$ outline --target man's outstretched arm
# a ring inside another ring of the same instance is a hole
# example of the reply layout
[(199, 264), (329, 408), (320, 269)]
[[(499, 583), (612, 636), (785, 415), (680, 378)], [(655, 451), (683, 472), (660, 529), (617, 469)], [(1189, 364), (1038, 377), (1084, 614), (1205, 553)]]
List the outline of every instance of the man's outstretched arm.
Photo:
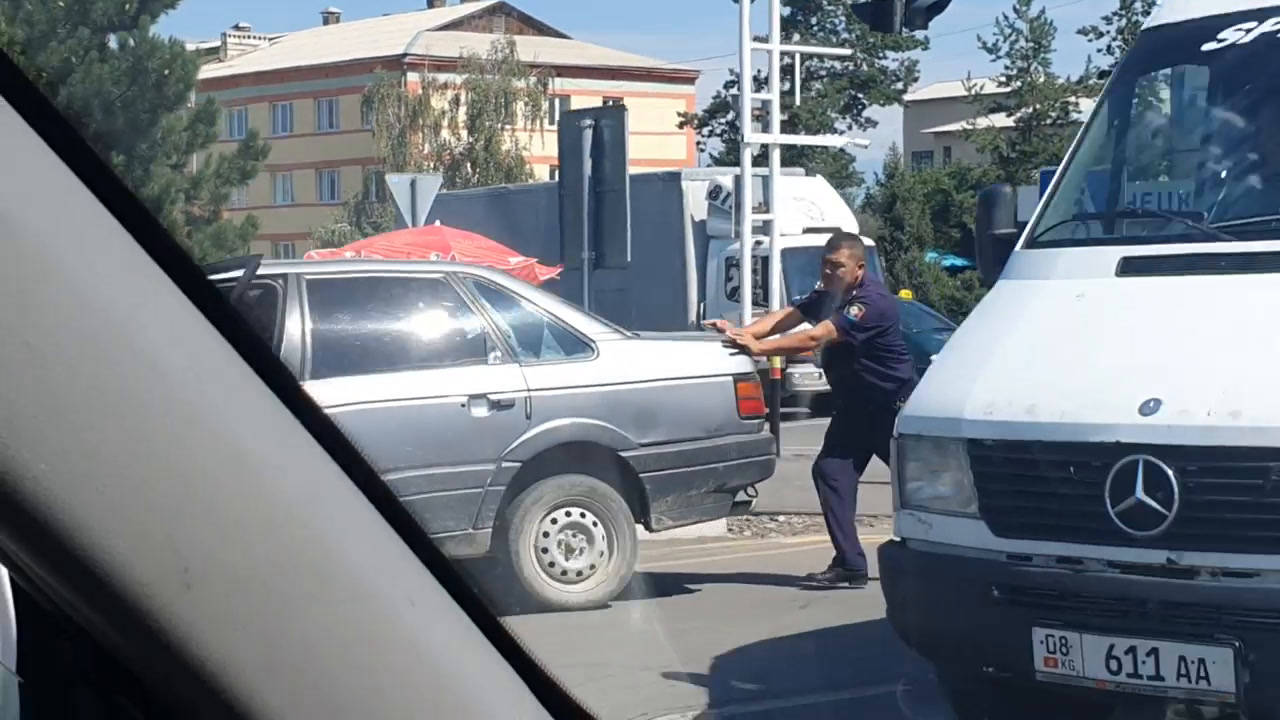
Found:
[(744, 333), (755, 339), (762, 339), (790, 331), (804, 322), (804, 317), (795, 307), (788, 307), (767, 314), (741, 329), (736, 329), (730, 321), (722, 320), (709, 321), (705, 325), (725, 334)]
[(816, 326), (807, 330), (766, 339), (759, 339), (745, 330), (731, 331), (728, 336), (735, 345), (755, 356), (792, 356), (812, 352), (828, 341), (836, 338), (837, 330), (831, 320), (825, 320)]

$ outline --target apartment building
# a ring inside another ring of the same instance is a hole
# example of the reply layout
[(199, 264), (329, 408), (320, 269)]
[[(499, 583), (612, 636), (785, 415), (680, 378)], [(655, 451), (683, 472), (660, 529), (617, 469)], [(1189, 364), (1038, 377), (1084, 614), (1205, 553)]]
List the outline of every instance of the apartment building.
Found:
[[(984, 161), (975, 144), (965, 137), (966, 131), (975, 128), (991, 128), (1010, 129), (1014, 127), (1014, 116), (1007, 113), (979, 115), (971, 101), (970, 89), (988, 101), (1008, 94), (1008, 90), (989, 78), (976, 78), (969, 80), (944, 81), (923, 86), (907, 94), (903, 106), (903, 155), (910, 168), (917, 169), (947, 166), (954, 162), (974, 164)], [(1082, 121), (1093, 110), (1095, 99), (1078, 96), (1075, 100), (1077, 108), (1076, 118)]]
[(207, 59), (200, 72), (197, 96), (214, 98), (224, 110), (219, 150), (229, 152), (251, 127), (271, 141), (272, 151), (258, 179), (234, 192), (228, 213), (232, 218), (253, 212), (262, 226), (251, 250), (275, 257), (298, 257), (307, 250), (311, 229), (329, 223), (341, 202), (373, 185), (377, 167), (370, 122), (361, 112), (361, 93), (382, 73), (402, 74), (411, 88), (426, 77), (454, 73), (464, 53), (486, 53), (496, 35), (511, 35), (523, 61), (551, 77), (546, 131), (522, 134), (536, 178), (557, 179), (557, 128), (560, 114), (569, 109), (619, 103), (628, 107), (630, 163), (633, 170), (666, 170), (696, 166), (697, 156), (693, 131), (677, 129), (678, 113), (695, 110), (695, 69), (579, 41), (502, 0), (469, 1), (447, 6), (445, 0), (429, 0), (427, 9), (345, 22), (338, 8), (325, 8), (316, 27), (286, 33), (260, 34), (241, 22), (223, 34), (220, 40), (188, 46)]
[(969, 87), (986, 97), (995, 98), (1008, 92), (987, 78), (976, 78), (971, 81), (957, 80), (938, 82), (923, 86), (907, 94), (903, 104), (903, 157), (913, 169), (939, 167), (955, 162), (978, 163), (982, 158), (973, 143), (964, 138), (963, 131), (978, 121), (997, 126), (1012, 126), (1012, 121), (1004, 116), (989, 116), (979, 119), (970, 100)]

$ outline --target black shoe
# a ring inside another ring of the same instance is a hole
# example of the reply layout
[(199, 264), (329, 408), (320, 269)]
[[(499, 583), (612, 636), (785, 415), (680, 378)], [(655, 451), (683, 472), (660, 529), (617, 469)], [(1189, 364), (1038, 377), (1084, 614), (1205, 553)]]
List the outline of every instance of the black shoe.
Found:
[(866, 571), (835, 567), (830, 567), (823, 571), (806, 574), (805, 580), (811, 583), (823, 585), (848, 585), (854, 587), (865, 587), (868, 583), (869, 578)]

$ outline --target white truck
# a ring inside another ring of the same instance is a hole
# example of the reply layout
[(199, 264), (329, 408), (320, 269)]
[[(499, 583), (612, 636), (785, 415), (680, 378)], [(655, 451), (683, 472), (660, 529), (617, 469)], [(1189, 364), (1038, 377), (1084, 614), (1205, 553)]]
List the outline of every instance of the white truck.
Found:
[[(632, 245), (632, 261), (626, 270), (596, 268), (591, 275), (591, 310), (628, 329), (639, 331), (697, 330), (704, 320), (716, 318), (739, 320), (740, 252), (733, 217), (733, 200), (738, 171), (731, 168), (701, 168), (634, 174), (630, 177)], [(546, 263), (562, 263), (557, 182), (544, 182), (439, 193), (431, 208), (427, 220), (477, 232)], [(778, 217), (781, 224), (784, 299), (809, 293), (818, 283), (822, 246), (835, 229), (858, 233), (858, 223), (847, 203), (824, 178), (789, 169), (780, 180)], [(823, 372), (812, 358), (789, 361), (784, 373), (784, 402), (810, 405), (830, 391)], [(753, 301), (760, 313), (767, 311), (769, 240), (762, 228), (754, 239)], [(573, 302), (582, 302), (580, 269), (569, 269), (545, 288)], [(873, 241), (866, 238), (870, 271), (883, 275)]]
[(878, 550), (888, 618), (903, 641), (931, 661), (961, 718), (1103, 717), (1120, 703), (1217, 705), (1254, 719), (1280, 717), (1280, 331), (1280, 76), (1269, 70), (1280, 55), (1280, 3), (1255, 0), (1163, 0), (1115, 71), (1026, 229), (1018, 234), (1013, 188), (993, 187), (979, 197), (978, 263), (994, 287), (952, 338), (899, 416), (894, 447), (895, 538)]

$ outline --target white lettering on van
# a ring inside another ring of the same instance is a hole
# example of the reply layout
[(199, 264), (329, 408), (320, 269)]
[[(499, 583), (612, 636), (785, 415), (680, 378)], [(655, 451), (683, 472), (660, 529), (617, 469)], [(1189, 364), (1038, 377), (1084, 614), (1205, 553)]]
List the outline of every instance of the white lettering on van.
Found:
[(1216, 40), (1205, 43), (1200, 48), (1202, 52), (1212, 52), (1236, 44), (1248, 35), (1250, 31), (1259, 27), (1260, 23), (1253, 21), (1246, 21), (1230, 27), (1222, 31), (1217, 35)]
[(1272, 17), (1251, 31), (1236, 44), (1244, 44), (1249, 43), (1261, 35), (1268, 33), (1280, 33), (1280, 17)]

